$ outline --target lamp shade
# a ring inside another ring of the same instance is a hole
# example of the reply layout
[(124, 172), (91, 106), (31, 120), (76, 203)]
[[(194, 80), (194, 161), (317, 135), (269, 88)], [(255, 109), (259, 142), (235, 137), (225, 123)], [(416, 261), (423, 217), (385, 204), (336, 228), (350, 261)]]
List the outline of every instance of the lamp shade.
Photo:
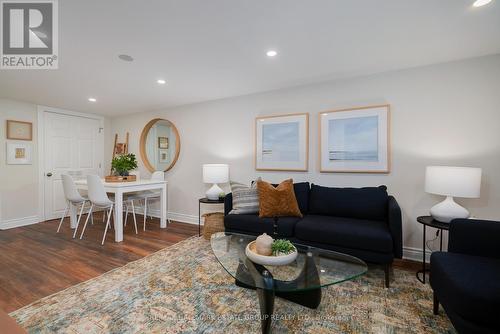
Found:
[(203, 164), (203, 183), (212, 183), (214, 184), (219, 183), (225, 183), (229, 181), (229, 166), (226, 164)]
[(478, 198), (480, 195), (480, 191), (482, 168), (435, 166), (429, 166), (426, 168), (425, 187), (425, 191), (429, 193), (447, 196), (470, 198)]

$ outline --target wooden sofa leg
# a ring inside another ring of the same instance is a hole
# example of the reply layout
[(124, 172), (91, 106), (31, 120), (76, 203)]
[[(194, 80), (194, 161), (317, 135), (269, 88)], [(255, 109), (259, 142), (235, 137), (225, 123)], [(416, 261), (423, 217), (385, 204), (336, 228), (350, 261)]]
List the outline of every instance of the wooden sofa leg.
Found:
[(389, 284), (390, 272), (391, 264), (388, 264), (384, 266), (385, 278), (385, 287), (388, 288), (389, 288), (390, 282)]
[(439, 302), (437, 296), (435, 292), (433, 292), (433, 313), (434, 315), (438, 315), (439, 309)]

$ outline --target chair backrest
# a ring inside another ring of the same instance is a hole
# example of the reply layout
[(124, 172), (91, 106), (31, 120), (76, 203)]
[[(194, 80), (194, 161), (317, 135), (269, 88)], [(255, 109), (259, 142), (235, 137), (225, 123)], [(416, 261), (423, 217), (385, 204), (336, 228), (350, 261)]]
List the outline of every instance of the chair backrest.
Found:
[(164, 173), (163, 171), (156, 171), (152, 173), (151, 180), (158, 181), (163, 181), (165, 180)]
[(110, 201), (107, 195), (102, 182), (98, 175), (87, 175), (88, 197), (91, 202), (97, 205), (107, 205)]
[(77, 203), (85, 201), (84, 200), (84, 199), (80, 194), (77, 189), (73, 179), (70, 175), (64, 174), (61, 175), (62, 179), (63, 189), (65, 197), (68, 201)]

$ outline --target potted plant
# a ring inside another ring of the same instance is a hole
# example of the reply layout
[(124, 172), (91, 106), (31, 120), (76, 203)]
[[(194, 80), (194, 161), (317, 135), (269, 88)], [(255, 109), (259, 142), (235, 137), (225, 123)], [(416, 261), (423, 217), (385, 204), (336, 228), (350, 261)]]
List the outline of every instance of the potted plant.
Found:
[(280, 256), (289, 254), (295, 251), (295, 247), (294, 246), (289, 240), (283, 239), (278, 239), (273, 242), (271, 246), (272, 254), (275, 256)]
[(129, 175), (129, 171), (136, 169), (138, 167), (136, 158), (135, 154), (130, 153), (128, 154), (124, 154), (114, 157), (111, 163), (112, 169), (115, 175), (123, 176), (127, 176)]

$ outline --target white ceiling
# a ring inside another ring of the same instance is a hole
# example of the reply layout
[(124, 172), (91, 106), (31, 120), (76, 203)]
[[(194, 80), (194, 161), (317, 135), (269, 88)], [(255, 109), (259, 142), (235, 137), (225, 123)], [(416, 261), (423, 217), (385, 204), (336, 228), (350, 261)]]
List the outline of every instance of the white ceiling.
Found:
[[(45, 105), (112, 116), (265, 91), (332, 79), (368, 74), (496, 53), (500, 53), (500, 0), (481, 8), (471, 8), (472, 0), (209, 0), (152, 0), (148, 1), (126, 0), (59, 0), (59, 70), (0, 70), (0, 96)], [(136, 61), (129, 63), (119, 60), (117, 56), (124, 53), (133, 56)], [(267, 49), (276, 49), (280, 54), (273, 59), (265, 56)], [(155, 83), (158, 78), (165, 78), (168, 84), (161, 86)], [(97, 104), (86, 101), (89, 96), (97, 97)]]

